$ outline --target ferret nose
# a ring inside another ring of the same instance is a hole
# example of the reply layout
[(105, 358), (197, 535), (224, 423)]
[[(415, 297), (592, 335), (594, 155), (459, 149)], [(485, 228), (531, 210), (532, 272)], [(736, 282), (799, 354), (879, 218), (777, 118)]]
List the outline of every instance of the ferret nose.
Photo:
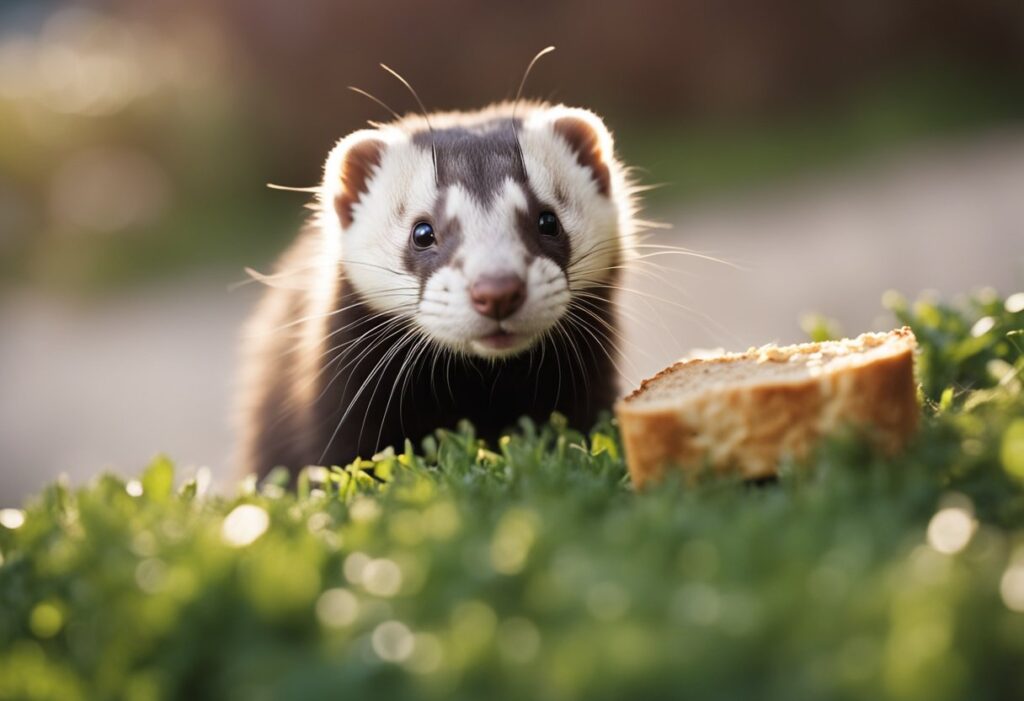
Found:
[(519, 276), (510, 274), (494, 276), (481, 276), (470, 286), (470, 295), (472, 303), (477, 312), (484, 316), (499, 320), (506, 318), (512, 314), (521, 307), (526, 297), (526, 290), (524, 282)]

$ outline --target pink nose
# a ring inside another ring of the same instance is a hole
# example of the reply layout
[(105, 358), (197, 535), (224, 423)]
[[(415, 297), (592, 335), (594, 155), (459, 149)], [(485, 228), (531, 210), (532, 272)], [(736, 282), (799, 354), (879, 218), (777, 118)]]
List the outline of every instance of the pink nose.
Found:
[(505, 319), (521, 307), (526, 297), (526, 288), (523, 280), (515, 274), (493, 276), (481, 276), (470, 286), (470, 295), (472, 303), (477, 312), (484, 316), (498, 320)]

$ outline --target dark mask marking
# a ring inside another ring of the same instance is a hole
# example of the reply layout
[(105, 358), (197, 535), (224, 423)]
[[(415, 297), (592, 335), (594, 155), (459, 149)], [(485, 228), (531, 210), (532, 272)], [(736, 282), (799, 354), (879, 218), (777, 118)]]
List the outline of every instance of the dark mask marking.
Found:
[(406, 244), (403, 256), (403, 263), (406, 269), (419, 279), (421, 293), (428, 279), (440, 268), (454, 263), (454, 259), (462, 244), (463, 234), (460, 221), (456, 219), (448, 219), (444, 217), (443, 208), (445, 197), (440, 195), (435, 203), (434, 212), (424, 218), (432, 223), (436, 232), (436, 244), (427, 249), (417, 251), (410, 243)]
[[(525, 183), (526, 178), (518, 158), (517, 146), (510, 120), (506, 118), (496, 118), (471, 127), (461, 126), (433, 130), (433, 141), (437, 154), (438, 183), (443, 188), (458, 183), (471, 194), (482, 206), (487, 207), (502, 189), (506, 180), (511, 179), (516, 182)], [(413, 134), (413, 143), (422, 148), (430, 149), (432, 135), (425, 130)], [(522, 122), (517, 119), (515, 125), (517, 131)]]
[(571, 257), (571, 246), (568, 233), (562, 229), (556, 237), (542, 235), (538, 229), (538, 221), (541, 213), (545, 211), (552, 211), (558, 214), (559, 208), (540, 200), (529, 186), (524, 186), (527, 203), (526, 211), (517, 211), (516, 230), (526, 249), (531, 257), (543, 256), (551, 259), (565, 272)]
[[(431, 213), (426, 217), (437, 229), (438, 244), (422, 252), (407, 245), (403, 258), (405, 268), (418, 277), (422, 290), (430, 276), (443, 266), (456, 264), (456, 253), (463, 244), (471, 245), (474, 232), (464, 231), (458, 219), (447, 219), (445, 212), (449, 186), (458, 185), (464, 189), (483, 207), (491, 207), (509, 179), (522, 187), (527, 203), (525, 211), (519, 209), (514, 215), (513, 226), (527, 253), (527, 263), (537, 256), (549, 257), (565, 272), (571, 257), (571, 248), (567, 232), (562, 231), (557, 237), (542, 236), (538, 230), (538, 220), (542, 211), (551, 210), (558, 214), (565, 206), (566, 193), (559, 187), (557, 203), (542, 202), (530, 186), (518, 157), (516, 144), (509, 118), (498, 118), (470, 127), (461, 126), (434, 130), (433, 137), (437, 155), (439, 192)], [(426, 130), (413, 134), (413, 143), (424, 149), (430, 149), (431, 135)], [(522, 124), (516, 120), (516, 128)]]

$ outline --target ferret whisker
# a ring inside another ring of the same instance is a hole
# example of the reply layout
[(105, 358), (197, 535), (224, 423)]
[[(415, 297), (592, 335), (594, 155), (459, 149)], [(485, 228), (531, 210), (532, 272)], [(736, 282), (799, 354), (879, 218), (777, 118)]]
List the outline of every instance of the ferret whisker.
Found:
[[(564, 324), (566, 318), (564, 315), (555, 326), (560, 335), (565, 343), (566, 350), (569, 361), (569, 368), (572, 379), (573, 395), (574, 402), (579, 400), (576, 391), (576, 372), (571, 361), (575, 358), (579, 362), (579, 366), (583, 374), (583, 379), (587, 390), (589, 391), (588, 379), (585, 370), (583, 359)], [(569, 354), (570, 349), (574, 354)]]
[(255, 283), (259, 283), (269, 287), (280, 287), (283, 289), (307, 289), (307, 285), (290, 288), (273, 284), (273, 281), (279, 278), (290, 277), (309, 270), (313, 270), (319, 267), (319, 264), (310, 264), (312, 265), (271, 273), (263, 273), (249, 266), (244, 267), (244, 271), (248, 277), (248, 279), (237, 281), (228, 285), (228, 290), (233, 291), (250, 284)]
[(717, 321), (708, 315), (693, 308), (656, 295), (644, 292), (631, 287), (621, 286), (609, 286), (613, 288), (638, 298), (652, 309), (652, 313), (658, 313), (651, 301), (677, 308), (686, 313), (698, 322), (703, 330), (712, 335), (724, 335), (734, 339), (734, 334)]
[[(585, 333), (589, 332), (588, 327), (569, 310), (566, 316), (566, 323), (577, 329)], [(587, 349), (594, 363), (594, 367), (598, 367), (599, 361), (592, 345), (588, 343), (584, 344)], [(586, 377), (585, 369), (586, 367), (582, 353), (578, 352), (579, 361), (581, 366), (584, 370), (584, 377)], [(590, 333), (599, 346), (601, 345), (599, 340)]]
[(318, 362), (329, 356), (333, 356), (326, 364), (327, 366), (344, 360), (345, 356), (360, 344), (375, 337), (390, 328), (401, 325), (406, 320), (395, 318), (373, 326), (363, 331), (355, 338), (339, 343), (324, 351), (317, 357)]
[(549, 46), (536, 53), (529, 63), (521, 79), (513, 102), (510, 119), (510, 123), (523, 176), (528, 179), (528, 176), (525, 159), (516, 126), (516, 114), (526, 82), (534, 66), (539, 59), (555, 50), (555, 46)]
[[(261, 330), (261, 333), (274, 334), (305, 323), (329, 318), (356, 308), (370, 305), (375, 300), (366, 299), (340, 307), (331, 311), (315, 314), (308, 315), (271, 329)], [(408, 304), (393, 310), (383, 311), (372, 314), (369, 318), (373, 318), (385, 315), (393, 314), (399, 309), (405, 311), (409, 311), (415, 308), (415, 304)], [(351, 323), (342, 327), (338, 330), (349, 328)]]
[(296, 192), (301, 193), (319, 193), (321, 189), (320, 185), (301, 187), (282, 185), (268, 182), (264, 185), (269, 189), (280, 191)]
[(419, 106), (431, 137), (431, 153), (435, 179), (435, 184), (439, 183), (439, 174), (437, 162), (436, 147), (436, 140), (434, 131), (430, 121), (429, 114), (418, 94), (407, 80), (394, 70), (385, 64), (379, 63), (380, 67), (400, 81), (408, 90), (413, 96)]
[(335, 351), (341, 351), (322, 364), (322, 367), (314, 377), (313, 382), (317, 381), (333, 365), (337, 365), (345, 361), (347, 355), (366, 341), (373, 341), (360, 354), (344, 365), (339, 367), (332, 378), (317, 397), (316, 401), (321, 400), (342, 372), (353, 363), (357, 363), (361, 357), (389, 339), (401, 330), (401, 323), (405, 319), (392, 319), (365, 332), (355, 339), (350, 340), (321, 353), (317, 360), (320, 361)]
[[(574, 303), (587, 304), (591, 304), (595, 310), (600, 311), (600, 305), (608, 301), (604, 296), (583, 290), (580, 290), (574, 296)], [(646, 326), (651, 322), (648, 317), (640, 316), (637, 311), (621, 305), (616, 305), (615, 314), (624, 318), (640, 326)]]
[[(305, 394), (335, 363), (339, 362), (344, 353), (325, 363), (322, 363), (320, 369), (311, 376), (306, 378), (300, 387), (301, 393)], [(291, 406), (281, 412), (268, 428), (273, 429), (296, 412), (298, 407)], [(333, 376), (331, 380), (317, 396), (311, 400), (314, 404), (322, 400), (344, 368), (342, 368)], [(334, 350), (343, 346), (348, 345), (364, 339), (371, 334), (372, 330), (353, 340), (322, 353), (316, 360), (321, 360)], [(389, 322), (374, 330), (384, 331), (393, 322)]]
[[(680, 345), (671, 327), (666, 323), (665, 318), (648, 300), (640, 299), (652, 316), (650, 317), (640, 315), (639, 310), (635, 310), (617, 304), (616, 314), (620, 316), (642, 328), (653, 327), (659, 328), (668, 334), (676, 348)], [(606, 297), (590, 292), (582, 290), (576, 292), (573, 300), (581, 304), (591, 304), (596, 305), (606, 303)]]
[[(399, 406), (398, 411), (399, 421), (403, 436), (406, 435), (404, 420), (404, 401), (406, 397), (406, 388), (409, 381), (413, 379), (413, 372), (417, 373), (414, 377), (419, 378), (419, 360), (422, 355), (429, 352), (431, 360), (431, 384), (432, 392), (436, 394), (434, 387), (433, 364), (437, 356), (437, 345), (431, 342), (428, 336), (421, 332), (421, 338), (418, 349), (414, 349), (416, 356), (413, 363), (413, 368), (406, 375), (399, 390)], [(382, 439), (383, 427), (382, 423), (376, 442), (379, 446)]]
[(640, 233), (650, 229), (661, 230), (669, 230), (674, 227), (671, 223), (634, 218), (632, 223)]
[(451, 369), (451, 362), (456, 357), (454, 352), (444, 346), (445, 356), (445, 378), (449, 397), (454, 404), (455, 401), (455, 397), (451, 383), (451, 379), (450, 375)]
[[(578, 257), (570, 262), (568, 268), (571, 269), (592, 256), (614, 251), (622, 251), (627, 262), (640, 257), (654, 255), (657, 251), (661, 255), (680, 255), (727, 266), (741, 271), (746, 269), (738, 264), (712, 255), (684, 247), (666, 244), (658, 244), (642, 242), (636, 242), (629, 246), (623, 246), (622, 241), (612, 241), (610, 242), (602, 242), (586, 250)], [(640, 249), (653, 251), (648, 254), (639, 254), (635, 252)]]
[(364, 90), (355, 86), (347, 86), (348, 90), (356, 93), (369, 99), (378, 105), (383, 108), (393, 116), (395, 120), (401, 120), (401, 115), (399, 114), (379, 98)]
[(558, 350), (558, 344), (554, 334), (559, 327), (557, 323), (546, 331), (546, 338), (549, 340), (556, 359), (557, 382), (556, 386), (555, 405), (558, 406), (563, 382), (561, 356)]
[(397, 319), (379, 327), (365, 332), (356, 343), (346, 342), (347, 347), (330, 362), (337, 363), (344, 361), (347, 356), (360, 348), (360, 343), (366, 340), (377, 339), (373, 344), (363, 349), (339, 369), (344, 370), (356, 363), (363, 357), (374, 350), (378, 345), (386, 340), (390, 340), (393, 335), (411, 325), (407, 319)]
[[(369, 328), (361, 332), (359, 336), (348, 340), (322, 351), (316, 360), (320, 361), (332, 353), (341, 349), (354, 346), (367, 338), (376, 331), (389, 326), (408, 322), (408, 317), (404, 316), (393, 317), (389, 314), (384, 312), (346, 324), (323, 337), (324, 346), (335, 336), (347, 330), (354, 330), (364, 324), (378, 322)], [(342, 353), (327, 363), (328, 365), (346, 354)], [(384, 321), (380, 322), (383, 317)]]
[(683, 297), (689, 297), (690, 293), (687, 289), (680, 287), (673, 280), (663, 277), (677, 274), (674, 270), (658, 264), (644, 261), (643, 265), (631, 266), (608, 266), (601, 269), (586, 271), (592, 275), (597, 273), (623, 269), (632, 275), (640, 276), (655, 283), (661, 288), (666, 288)]
[[(535, 347), (539, 346), (540, 359), (539, 360), (538, 365), (543, 367), (545, 358), (547, 341), (550, 332), (546, 329), (541, 335), (534, 347), (531, 347), (531, 354)], [(540, 379), (540, 373), (531, 373), (535, 375), (535, 379), (534, 402), (536, 402), (539, 393)]]
[(710, 254), (704, 253), (683, 247), (664, 244), (653, 244), (641, 243), (634, 246), (635, 249), (650, 249), (661, 252), (649, 254), (652, 255), (681, 255), (719, 264), (741, 271), (749, 271), (749, 269), (737, 263)]
[[(344, 371), (352, 366), (353, 370), (367, 355), (402, 332), (404, 328), (399, 324), (388, 323), (364, 333), (359, 340), (363, 345), (348, 342), (341, 344), (336, 348), (347, 347), (322, 365), (318, 377), (333, 366), (337, 366), (330, 380), (326, 383), (317, 400), (323, 399)], [(360, 351), (346, 361), (346, 357), (355, 350)]]
[[(609, 337), (598, 329), (592, 327), (587, 324), (580, 318), (573, 315), (571, 310), (569, 317), (571, 322), (594, 339), (598, 348), (603, 352), (609, 361), (618, 373), (620, 377), (632, 381), (631, 376), (622, 369), (616, 360), (616, 356), (620, 357), (624, 357), (614, 340)], [(632, 378), (639, 377), (640, 374), (634, 365)], [(614, 354), (608, 351), (606, 344), (611, 346), (615, 352)], [(592, 353), (593, 353), (593, 347), (589, 345)], [(598, 361), (595, 356), (595, 363)]]
[[(423, 333), (414, 327), (410, 329), (412, 347), (403, 355), (399, 369), (392, 384), (391, 390), (386, 401), (383, 414), (387, 416), (392, 401), (400, 379), (404, 377), (411, 363), (415, 362), (423, 337)], [(377, 393), (385, 376), (382, 370), (367, 403), (372, 405)], [(357, 439), (357, 445), (361, 443), (369, 413), (365, 413), (363, 419)], [(381, 433), (383, 429), (382, 422), (374, 445), (380, 448)]]
[(626, 337), (610, 323), (598, 313), (596, 306), (592, 305), (585, 299), (575, 301), (569, 308), (569, 311), (581, 311), (585, 313), (595, 322), (599, 324), (610, 333), (614, 334), (618, 341), (629, 345), (642, 354), (647, 355), (647, 352), (640, 346)]
[(438, 344), (432, 343), (429, 344), (431, 351), (431, 357), (429, 377), (431, 389), (431, 393), (435, 396), (437, 395), (436, 374), (437, 363), (442, 351), (442, 347)]
[[(342, 263), (342, 267), (351, 266), (360, 266), (380, 270), (394, 275), (401, 278), (407, 277), (408, 273), (402, 272), (389, 267), (364, 261), (345, 259)], [(409, 285), (410, 289), (419, 290), (419, 285)], [(343, 270), (341, 274), (345, 274)]]
[[(314, 360), (318, 363), (337, 351), (360, 342), (370, 337), (373, 333), (394, 323), (399, 323), (406, 320), (400, 317), (378, 323), (355, 338), (336, 345), (321, 352)], [(344, 331), (346, 327), (356, 328), (366, 323), (376, 322), (381, 318), (389, 315), (382, 313), (353, 322), (324, 336), (322, 345), (326, 345), (335, 335)], [(324, 364), (311, 380), (306, 384), (306, 388), (329, 368), (331, 364), (336, 362), (346, 353), (342, 352)], [(281, 354), (283, 358), (306, 349), (301, 343), (296, 343)]]
[[(377, 375), (404, 346), (412, 337), (413, 329), (407, 329), (405, 334), (389, 349), (370, 371), (359, 388), (349, 402), (342, 416), (338, 421), (317, 462), (322, 464), (333, 443), (337, 436), (338, 432), (356, 406), (359, 399), (369, 384)], [(361, 439), (361, 433), (356, 442), (357, 447)], [(341, 394), (345, 395), (345, 389)], [(352, 379), (350, 375), (349, 382)]]

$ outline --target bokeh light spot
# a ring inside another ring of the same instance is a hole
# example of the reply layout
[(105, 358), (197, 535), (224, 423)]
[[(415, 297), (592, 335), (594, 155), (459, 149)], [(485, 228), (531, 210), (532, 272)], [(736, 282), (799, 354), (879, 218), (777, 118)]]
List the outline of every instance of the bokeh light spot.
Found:
[(4, 509), (0, 509), (0, 525), (6, 528), (13, 530), (20, 528), (25, 523), (25, 516), (23, 511), (19, 509), (8, 508)]
[(374, 629), (371, 639), (373, 650), (382, 660), (392, 662), (402, 662), (411, 656), (415, 648), (415, 638), (407, 626), (399, 621), (392, 620), (380, 624)]
[(267, 529), (269, 525), (269, 516), (263, 508), (250, 504), (243, 504), (232, 510), (224, 520), (221, 532), (224, 542), (234, 547), (241, 547), (249, 545), (261, 536)]
[(1008, 297), (1004, 303), (1006, 311), (1012, 313), (1016, 313), (1024, 311), (1024, 292), (1018, 292)]
[(1004, 573), (1000, 581), (1000, 595), (1005, 605), (1012, 611), (1024, 613), (1024, 561), (1019, 561), (1010, 565)]
[(375, 559), (369, 561), (361, 571), (361, 581), (367, 592), (375, 596), (386, 598), (393, 596), (399, 592), (402, 584), (402, 572), (400, 568), (394, 561), (387, 559)]
[(927, 531), (928, 544), (937, 551), (944, 554), (954, 554), (962, 550), (969, 542), (974, 532), (976, 525), (970, 513), (961, 508), (955, 507), (942, 508), (935, 514), (929, 523)]
[(364, 569), (371, 560), (369, 556), (362, 552), (356, 551), (347, 556), (343, 564), (343, 572), (346, 579), (353, 584), (362, 584)]
[(64, 624), (64, 615), (61, 607), (55, 603), (45, 601), (38, 604), (32, 609), (29, 619), (29, 626), (33, 634), (39, 638), (51, 638), (60, 632)]
[(316, 603), (316, 614), (322, 625), (332, 628), (340, 628), (352, 624), (357, 618), (359, 611), (359, 603), (357, 597), (347, 589), (341, 588), (333, 588), (325, 591), (320, 595)]

